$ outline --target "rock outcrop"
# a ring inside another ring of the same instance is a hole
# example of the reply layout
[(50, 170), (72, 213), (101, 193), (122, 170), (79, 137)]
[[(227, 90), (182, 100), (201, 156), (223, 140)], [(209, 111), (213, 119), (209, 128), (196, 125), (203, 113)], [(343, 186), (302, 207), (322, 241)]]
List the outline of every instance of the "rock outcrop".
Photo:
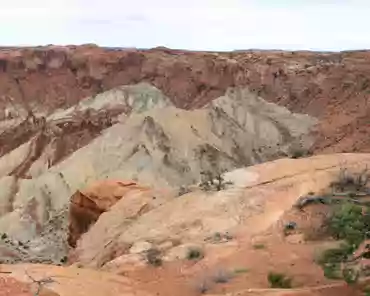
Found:
[(142, 83), (135, 85), (118, 87), (108, 92), (84, 99), (80, 103), (68, 108), (59, 109), (50, 113), (42, 112), (26, 114), (24, 118), (20, 115), (16, 118), (6, 119), (1, 122), (0, 131), (0, 156), (5, 156), (4, 161), (0, 161), (0, 175), (13, 175), (20, 178), (33, 178), (38, 176), (54, 165), (68, 157), (72, 153), (82, 147), (87, 145), (103, 131), (118, 122), (118, 118), (133, 113), (138, 113), (158, 107), (170, 106), (171, 104), (168, 98), (164, 97), (162, 93), (148, 84)]
[(98, 182), (90, 187), (81, 191), (79, 190), (72, 195), (69, 207), (69, 233), (68, 242), (70, 246), (75, 247), (77, 241), (83, 233), (87, 232), (90, 226), (96, 222), (100, 215), (108, 210), (125, 195), (127, 191), (137, 187), (136, 182), (107, 181), (102, 182)]

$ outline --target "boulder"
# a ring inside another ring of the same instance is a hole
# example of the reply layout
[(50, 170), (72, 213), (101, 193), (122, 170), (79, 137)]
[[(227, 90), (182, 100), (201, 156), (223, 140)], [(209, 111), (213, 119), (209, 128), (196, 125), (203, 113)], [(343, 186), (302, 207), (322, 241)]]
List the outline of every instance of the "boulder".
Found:
[(125, 272), (132, 271), (136, 269), (145, 267), (147, 263), (145, 261), (143, 256), (139, 254), (127, 254), (120, 256), (109, 262), (102, 267), (102, 270), (112, 272), (118, 274), (124, 274)]
[(69, 220), (69, 229), (68, 242), (71, 247), (75, 247), (76, 243), (80, 236), (88, 230), (90, 226), (96, 222), (100, 215), (108, 210), (130, 190), (138, 186), (135, 182), (111, 181), (103, 181), (97, 182), (84, 190), (77, 190), (72, 196), (70, 201)]
[(139, 241), (135, 243), (134, 244), (129, 250), (130, 254), (139, 254), (144, 253), (152, 249), (153, 245), (150, 243), (146, 241)]

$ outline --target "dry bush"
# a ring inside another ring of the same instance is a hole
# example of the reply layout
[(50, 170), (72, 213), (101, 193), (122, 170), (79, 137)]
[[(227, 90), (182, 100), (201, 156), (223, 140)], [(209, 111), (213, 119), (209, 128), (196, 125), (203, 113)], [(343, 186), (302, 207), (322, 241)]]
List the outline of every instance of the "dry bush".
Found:
[(153, 266), (157, 267), (162, 265), (162, 263), (161, 252), (157, 249), (153, 248), (149, 250), (148, 250), (145, 255), (146, 255), (146, 259), (147, 263)]
[(187, 258), (189, 260), (199, 260), (203, 258), (204, 257), (204, 253), (202, 249), (197, 247), (190, 247), (187, 251), (186, 259)]
[(271, 288), (275, 288), (288, 289), (292, 287), (292, 279), (281, 273), (271, 272), (270, 271), (267, 277), (269, 284)]
[(227, 283), (233, 276), (233, 274), (232, 273), (228, 271), (223, 269), (219, 269), (212, 277), (212, 280), (216, 283)]
[(228, 185), (232, 185), (233, 183), (229, 181), (225, 181), (223, 176), (221, 172), (204, 171), (200, 173), (202, 177), (201, 179), (200, 188), (205, 191), (220, 191), (226, 189)]
[(352, 172), (346, 168), (341, 168), (336, 180), (331, 183), (331, 187), (334, 192), (347, 192), (351, 193), (364, 192), (368, 193), (369, 189), (367, 186), (369, 182), (370, 178), (370, 171), (366, 168), (360, 172)]

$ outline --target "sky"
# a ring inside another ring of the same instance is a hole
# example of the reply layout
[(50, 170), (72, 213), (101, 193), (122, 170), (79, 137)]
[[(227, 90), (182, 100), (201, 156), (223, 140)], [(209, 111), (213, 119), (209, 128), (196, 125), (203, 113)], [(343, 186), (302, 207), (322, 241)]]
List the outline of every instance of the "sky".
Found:
[(370, 49), (370, 0), (364, 0), (233, 0), (58, 0), (0, 0), (0, 46), (14, 45), (22, 46), (54, 44), (59, 45), (95, 43), (100, 46), (150, 48), (158, 46), (181, 49), (222, 51), (248, 49), (322, 50), (333, 51), (356, 49)]

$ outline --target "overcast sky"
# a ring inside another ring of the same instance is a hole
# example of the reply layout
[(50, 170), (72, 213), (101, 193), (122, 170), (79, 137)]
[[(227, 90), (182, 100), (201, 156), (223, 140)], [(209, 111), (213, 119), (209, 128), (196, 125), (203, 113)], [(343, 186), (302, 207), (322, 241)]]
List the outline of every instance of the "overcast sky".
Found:
[(135, 47), (144, 48), (159, 46), (200, 50), (227, 50), (257, 48), (266, 49), (302, 49), (321, 50), (370, 49), (370, 0), (240, 0), (57, 0), (0, 0), (0, 45), (21, 45), (72, 44), (95, 43), (102, 46)]

